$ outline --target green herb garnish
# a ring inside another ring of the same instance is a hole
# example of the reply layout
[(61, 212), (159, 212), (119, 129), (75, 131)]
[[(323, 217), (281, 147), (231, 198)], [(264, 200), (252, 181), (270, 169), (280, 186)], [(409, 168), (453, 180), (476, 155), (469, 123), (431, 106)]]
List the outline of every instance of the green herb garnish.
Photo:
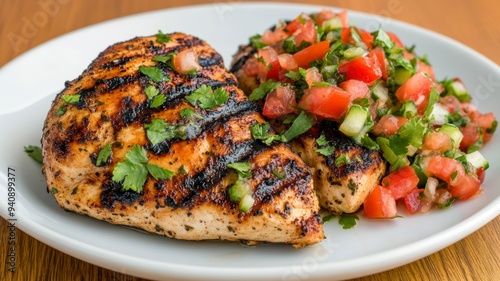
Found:
[(157, 83), (163, 81), (170, 81), (170, 78), (166, 76), (165, 75), (162, 70), (155, 66), (148, 67), (146, 66), (140, 66), (139, 69), (139, 71), (143, 74), (147, 76), (153, 81)]
[(156, 41), (160, 43), (167, 43), (171, 41), (171, 37), (169, 35), (165, 34), (160, 30), (159, 30), (157, 35), (156, 36)]
[(103, 164), (107, 163), (107, 160), (108, 162), (110, 155), (111, 157), (112, 148), (111, 144), (107, 144), (99, 151), (98, 156), (96, 162), (96, 166), (100, 166)]
[(217, 88), (214, 92), (211, 87), (206, 85), (202, 85), (201, 87), (196, 90), (191, 94), (184, 97), (194, 106), (198, 106), (203, 109), (212, 109), (225, 103), (229, 98), (228, 92), (221, 88)]
[(31, 158), (35, 161), (41, 164), (43, 163), (42, 151), (40, 147), (31, 145), (24, 147), (24, 150), (28, 155)]
[(357, 224), (356, 220), (359, 220), (359, 217), (356, 215), (342, 214), (339, 219), (339, 224), (343, 226), (343, 229), (349, 229), (353, 227)]
[(79, 102), (81, 97), (80, 94), (77, 94), (73, 95), (62, 95), (62, 97), (61, 97), (64, 102), (71, 104), (75, 104)]
[(253, 90), (249, 97), (250, 100), (253, 101), (257, 100), (262, 99), (269, 93), (273, 91), (279, 86), (282, 84), (280, 82), (276, 82), (272, 80), (267, 80), (267, 81), (263, 83), (257, 88)]

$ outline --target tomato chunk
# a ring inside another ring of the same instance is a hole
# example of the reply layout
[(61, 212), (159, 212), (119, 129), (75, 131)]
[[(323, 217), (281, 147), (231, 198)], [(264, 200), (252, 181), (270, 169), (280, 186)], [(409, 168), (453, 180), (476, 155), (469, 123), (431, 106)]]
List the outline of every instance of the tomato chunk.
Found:
[(330, 42), (326, 40), (314, 44), (294, 54), (293, 56), (298, 66), (304, 68), (308, 68), (310, 63), (317, 59), (322, 59), (328, 51), (329, 50)]
[(292, 106), (296, 106), (296, 99), (294, 90), (288, 87), (282, 86), (278, 86), (276, 89), (267, 95), (266, 100), (263, 107), (263, 115), (269, 118), (277, 118), (282, 116), (296, 111)]
[(408, 214), (413, 214), (417, 212), (420, 208), (421, 204), (420, 195), (420, 193), (424, 190), (416, 188), (418, 189), (414, 189), (407, 194), (404, 198), (404, 203)]
[(365, 200), (363, 205), (364, 213), (365, 217), (370, 218), (392, 218), (397, 215), (396, 202), (392, 195), (390, 190), (378, 185), (374, 189)]
[(300, 30), (298, 34), (296, 35), (295, 40), (296, 45), (299, 46), (303, 42), (311, 43), (311, 44), (315, 42), (316, 38), (316, 29), (312, 20), (308, 20)]
[(378, 60), (372, 57), (357, 57), (351, 60), (341, 63), (339, 67), (338, 72), (346, 75), (346, 80), (353, 79), (363, 81), (369, 85), (378, 79), (382, 77), (382, 71), (380, 66)]
[(364, 82), (352, 79), (343, 82), (339, 84), (339, 87), (343, 89), (349, 93), (351, 97), (351, 100), (353, 100), (361, 98), (369, 98), (370, 96), (370, 90), (367, 84)]
[(467, 151), (468, 147), (475, 143), (479, 138), (480, 134), (480, 133), (476, 124), (472, 123), (467, 123), (465, 127), (461, 127), (460, 130), (463, 135), (463, 139), (460, 143), (460, 149), (463, 151)]
[(417, 108), (419, 114), (423, 114), (427, 105), (431, 89), (434, 87), (434, 83), (426, 75), (421, 72), (418, 72), (408, 79), (396, 92), (396, 96), (398, 100), (402, 103), (410, 100), (414, 102)]
[(452, 149), (452, 144), (450, 136), (444, 133), (440, 132), (435, 132), (428, 134), (424, 137), (423, 148), (427, 150), (438, 151), (442, 153), (446, 152), (448, 150)]
[(465, 170), (461, 163), (454, 159), (449, 158), (441, 156), (434, 156), (429, 160), (428, 165), (425, 172), (438, 178), (446, 182), (450, 185), (456, 185), (465, 174)]
[(374, 127), (373, 132), (376, 135), (381, 135), (381, 134), (387, 137), (396, 134), (400, 127), (404, 125), (404, 124), (408, 122), (408, 119), (404, 117), (399, 117), (389, 114), (387, 114), (382, 116), (380, 120), (378, 121)]
[(285, 79), (285, 74), (279, 62), (279, 60), (275, 60), (269, 64), (268, 70), (266, 76), (266, 80), (272, 79), (276, 81), (281, 81)]
[(460, 179), (457, 183), (457, 184), (452, 186), (450, 190), (451, 195), (455, 196), (456, 197), (461, 200), (465, 200), (468, 199), (476, 194), (479, 190), (481, 185), (480, 180), (469, 174), (467, 174), (460, 178)]
[(393, 172), (384, 178), (382, 182), (383, 187), (388, 188), (391, 192), (392, 196), (397, 200), (402, 198), (406, 196), (410, 192), (415, 188), (416, 190), (419, 179), (414, 170), (409, 166), (405, 166)]
[(378, 61), (382, 74), (382, 79), (387, 80), (388, 76), (388, 72), (387, 69), (388, 67), (388, 63), (385, 54), (383, 50), (378, 48), (371, 51), (370, 50), (369, 56), (370, 56), (374, 58)]
[(302, 108), (312, 113), (325, 118), (338, 119), (344, 115), (351, 103), (351, 99), (349, 94), (341, 88), (335, 86), (321, 87), (316, 86), (304, 91), (304, 94), (298, 105)]

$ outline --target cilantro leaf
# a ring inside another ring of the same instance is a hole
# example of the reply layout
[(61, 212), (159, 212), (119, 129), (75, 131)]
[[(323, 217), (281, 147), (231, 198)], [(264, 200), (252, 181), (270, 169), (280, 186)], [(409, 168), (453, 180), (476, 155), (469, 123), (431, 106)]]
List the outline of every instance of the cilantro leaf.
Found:
[(142, 164), (132, 162), (127, 156), (124, 162), (119, 162), (113, 171), (113, 175), (112, 180), (116, 182), (123, 181), (123, 190), (132, 190), (138, 193), (142, 191), (144, 184), (147, 178), (148, 172), (147, 168)]
[(327, 82), (322, 81), (320, 82), (314, 82), (312, 86), (322, 87), (326, 87), (331, 86), (333, 85)]
[(152, 164), (147, 164), (145, 165), (148, 171), (155, 179), (159, 179), (163, 180), (172, 178), (174, 176), (174, 172), (171, 171), (163, 168), (159, 166)]
[(252, 165), (252, 163), (248, 162), (237, 162), (228, 164), (227, 163), (227, 167), (230, 168), (234, 169), (238, 173), (239, 177), (244, 178), (249, 178), (251, 177), (251, 173), (248, 171), (251, 169)]
[(168, 124), (165, 120), (161, 119), (153, 119), (150, 124), (145, 124), (144, 126), (146, 130), (146, 134), (148, 139), (153, 146), (164, 141), (168, 139), (168, 140), (174, 138), (176, 134), (175, 130), (177, 128), (173, 125)]
[(324, 156), (328, 156), (332, 155), (335, 149), (333, 146), (325, 146), (327, 147), (315, 149), (314, 151)]
[(139, 69), (139, 71), (143, 74), (147, 76), (153, 81), (157, 83), (163, 81), (170, 81), (170, 78), (166, 77), (162, 70), (155, 66), (147, 67), (149, 66), (140, 66)]
[(24, 150), (28, 155), (31, 158), (35, 161), (41, 164), (43, 163), (42, 151), (40, 147), (31, 145), (24, 147)]
[(272, 170), (272, 172), (276, 177), (280, 179), (284, 179), (285, 173), (284, 169), (282, 172), (280, 172), (277, 170)]
[(433, 87), (430, 92), (429, 97), (429, 98), (424, 114), (424, 116), (428, 119), (431, 114), (435, 104), (438, 100), (440, 98), (440, 94), (437, 92), (435, 87)]
[(266, 144), (266, 145), (270, 145), (273, 141), (276, 141), (281, 140), (281, 136), (273, 134), (269, 134), (270, 127), (269, 123), (265, 123), (261, 124), (262, 123), (256, 123), (258, 124), (251, 125), (250, 128), (251, 133), (254, 139), (260, 140)]
[(253, 90), (249, 97), (250, 101), (253, 101), (258, 100), (263, 98), (269, 93), (273, 91), (279, 86), (282, 84), (280, 82), (276, 82), (272, 80), (267, 80), (267, 81), (263, 83), (257, 88)]
[(155, 62), (167, 63), (171, 61), (177, 54), (177, 52), (173, 52), (163, 56), (156, 56), (151, 59)]
[(150, 108), (157, 108), (164, 104), (164, 103), (166, 100), (166, 96), (164, 95), (156, 95), (158, 96), (154, 96), (150, 105)]
[(337, 216), (334, 214), (329, 214), (331, 215), (327, 215), (323, 217), (322, 218), (323, 223), (330, 221)]
[(263, 37), (259, 34), (255, 34), (249, 38), (249, 40), (255, 48), (259, 49), (264, 47), (268, 45), (264, 43), (263, 43), (261, 39)]
[(342, 214), (339, 219), (339, 224), (343, 226), (343, 229), (349, 229), (353, 227), (357, 224), (356, 220), (359, 220), (359, 217), (356, 215), (354, 215)]
[(99, 151), (96, 162), (96, 166), (100, 166), (103, 164), (107, 163), (108, 160), (111, 155), (112, 149), (111, 144), (107, 144)]
[(147, 162), (148, 160), (146, 150), (142, 147), (138, 145), (134, 145), (130, 151), (126, 153), (126, 159), (135, 164), (143, 164)]
[(344, 153), (345, 154), (342, 154), (335, 159), (335, 166), (338, 167), (342, 165), (346, 165), (352, 162), (348, 154)]
[(156, 41), (160, 43), (167, 43), (171, 41), (171, 37), (169, 35), (165, 34), (160, 30), (159, 30), (157, 35), (156, 36)]
[(159, 94), (159, 90), (154, 86), (151, 85), (149, 86), (145, 89), (145, 94), (147, 95), (148, 99), (152, 99), (153, 98)]
[(318, 139), (316, 139), (316, 143), (320, 146), (323, 146), (329, 144), (328, 140), (327, 140), (325, 135), (323, 134), (322, 133)]
[(74, 94), (76, 95), (62, 95), (62, 100), (67, 103), (74, 104), (78, 103), (80, 100), (80, 95), (78, 94)]
[(203, 119), (203, 117), (201, 115), (197, 114), (195, 110), (192, 108), (184, 108), (179, 112), (181, 117), (183, 118), (190, 119), (193, 117), (201, 119)]
[(373, 45), (376, 46), (380, 46), (384, 48), (385, 49), (390, 49), (394, 48), (394, 43), (390, 38), (386, 32), (379, 28), (379, 29), (371, 34), (374, 36), (374, 40)]
[(62, 105), (58, 108), (56, 112), (56, 116), (59, 117), (63, 115), (67, 110), (67, 106), (64, 104)]
[(218, 88), (213, 92), (211, 87), (206, 85), (202, 85), (201, 87), (196, 90), (191, 94), (184, 97), (194, 106), (198, 106), (203, 109), (212, 109), (225, 103), (229, 98), (229, 94), (223, 88)]
[(299, 115), (294, 121), (291, 126), (282, 136), (283, 142), (287, 142), (304, 133), (310, 129), (313, 125), (315, 121), (313, 118), (308, 115), (305, 111), (301, 111)]

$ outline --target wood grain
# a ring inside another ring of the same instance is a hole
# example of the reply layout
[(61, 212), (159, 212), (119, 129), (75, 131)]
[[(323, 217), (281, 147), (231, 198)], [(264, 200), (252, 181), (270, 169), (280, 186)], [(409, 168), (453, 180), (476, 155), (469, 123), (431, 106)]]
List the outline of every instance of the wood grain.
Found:
[[(26, 0), (22, 1), (0, 0), (0, 40), (1, 44), (0, 67), (30, 49), (50, 39), (82, 27), (114, 18), (136, 13), (172, 7), (207, 3), (228, 4), (228, 1), (198, 0), (186, 0), (170, 1), (148, 0), (137, 1), (127, 0), (88, 1), (66, 0)], [(456, 39), (488, 57), (496, 63), (500, 64), (500, 1), (482, 0), (478, 1), (458, 0), (454, 1), (408, 0), (368, 1), (323, 1), (289, 1), (333, 6), (373, 13), (409, 22)], [(462, 240), (430, 256), (398, 268), (354, 280), (497, 280), (500, 275), (500, 216)], [(99, 267), (79, 260), (56, 250), (17, 230), (16, 235), (16, 247), (17, 269), (15, 273), (7, 272), (8, 235), (8, 222), (0, 218), (0, 280), (144, 280)]]

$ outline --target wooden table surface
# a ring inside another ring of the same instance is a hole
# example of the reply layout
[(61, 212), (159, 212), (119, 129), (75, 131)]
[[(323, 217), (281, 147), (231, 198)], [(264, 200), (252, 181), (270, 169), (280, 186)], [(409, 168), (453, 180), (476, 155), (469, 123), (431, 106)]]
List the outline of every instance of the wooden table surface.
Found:
[[(227, 5), (230, 1), (222, 0), (179, 0), (175, 1), (143, 0), (139, 1), (127, 0), (109, 0), (105, 1), (91, 0), (26, 0), (20, 1), (0, 0), (0, 67), (24, 52), (48, 40), (81, 27), (130, 14), (172, 7), (207, 3)], [(307, 3), (333, 6), (378, 14), (409, 22), (451, 37), (467, 45), (488, 57), (496, 63), (500, 64), (500, 2), (489, 0), (472, 1), (466, 0), (445, 1), (423, 0), (418, 1), (406, 0), (374, 1), (330, 0), (314, 0)], [(355, 280), (500, 280), (500, 217), (497, 216), (493, 221), (462, 240), (440, 251), (422, 259), (398, 268)], [(111, 271), (79, 260), (54, 249), (17, 230), (16, 241), (17, 269), (15, 273), (8, 272), (8, 266), (5, 261), (9, 234), (6, 221), (0, 218), (0, 280), (143, 280), (138, 278)], [(38, 19), (38, 27), (34, 30), (25, 30), (27, 23)], [(11, 41), (15, 34), (23, 38)], [(305, 1), (287, 1), (291, 2), (307, 2)]]

